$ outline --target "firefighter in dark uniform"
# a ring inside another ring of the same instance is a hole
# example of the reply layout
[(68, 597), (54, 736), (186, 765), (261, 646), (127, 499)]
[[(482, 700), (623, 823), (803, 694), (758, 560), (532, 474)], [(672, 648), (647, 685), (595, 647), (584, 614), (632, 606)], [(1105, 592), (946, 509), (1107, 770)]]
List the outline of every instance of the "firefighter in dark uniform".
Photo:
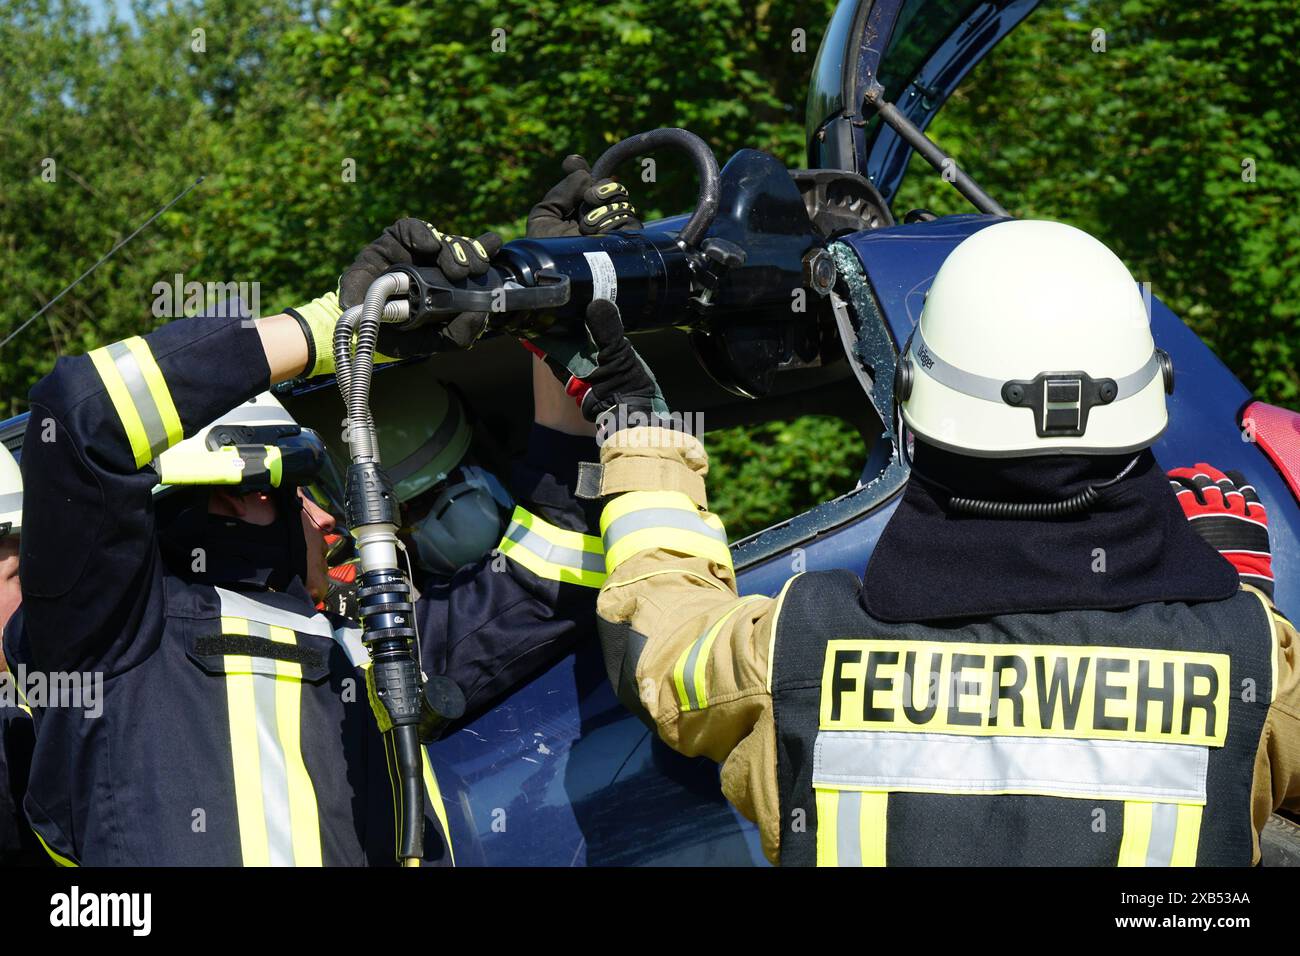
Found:
[(724, 529), (705, 501), (706, 454), (695, 437), (660, 427), (621, 427), (648, 410), (649, 387), (611, 305), (594, 304), (588, 324), (602, 350), (589, 410), (621, 410), (606, 417), (600, 481), (608, 577), (598, 601), (602, 641), (619, 696), (679, 752), (719, 760), (723, 793), (758, 827), (769, 860), (801, 865), (1247, 865), (1259, 859), (1259, 833), (1275, 809), (1300, 810), (1300, 684), (1295, 631), (1271, 603), (1262, 505), (1243, 481), (1203, 467), (1173, 473), (1183, 511), (1149, 449), (1166, 425), (1173, 366), (1154, 346), (1141, 296), (1127, 268), (1099, 242), (1061, 223), (1015, 221), (991, 225), (962, 242), (942, 265), (900, 366), (897, 397), (914, 449), (912, 477), (861, 578), (846, 569), (797, 574), (774, 596), (738, 596)]
[[(2, 648), (0, 648), (0, 865), (25, 865), (50, 863), (26, 823), (21, 809), (34, 741), (31, 708), (26, 698), (23, 673), (10, 673)], [(21, 593), (19, 573), (19, 547), (22, 525), (22, 485), (20, 469), (7, 447), (0, 445), (0, 632), (9, 627), (21, 628)]]
[[(312, 434), (283, 424), (283, 410), (259, 394), (278, 381), (331, 371), (331, 335), (340, 304), (333, 294), (274, 318), (187, 318), (83, 356), (64, 358), (34, 387), (22, 462), (27, 490), (23, 544), (24, 634), (6, 645), (31, 670), (103, 681), (101, 713), (68, 706), (35, 708), (36, 744), (24, 810), (52, 858), (64, 864), (361, 865), (395, 863), (394, 809), (383, 746), (364, 686), (368, 655), (355, 625), (314, 608), (327, 591), (324, 536), (334, 530), (332, 516), (299, 493), (324, 452)], [(552, 374), (534, 374), (537, 422), (531, 453), (537, 499), (520, 487), (518, 504), (529, 512), (529, 535), (513, 537), (530, 559), (464, 568), (442, 591), (417, 603), (422, 660), (485, 699), (566, 653), (589, 626), (597, 581), (580, 572), (601, 556), (600, 540), (565, 490), (576, 477), (575, 444), (595, 452), (589, 430)], [(450, 276), (482, 273), (499, 238), (447, 236), (423, 222), (404, 219), (368, 248), (340, 282), (345, 307), (394, 261), (436, 264)], [(426, 864), (454, 863), (446, 815), (426, 756)], [(485, 317), (464, 315), (434, 333), (468, 345), (481, 333)], [(426, 331), (421, 340), (388, 337), (381, 347), (392, 356), (438, 348)], [(176, 447), (236, 407), (237, 420), (206, 430), (196, 448)], [(587, 177), (567, 210), (576, 221), (581, 197), (600, 187)]]

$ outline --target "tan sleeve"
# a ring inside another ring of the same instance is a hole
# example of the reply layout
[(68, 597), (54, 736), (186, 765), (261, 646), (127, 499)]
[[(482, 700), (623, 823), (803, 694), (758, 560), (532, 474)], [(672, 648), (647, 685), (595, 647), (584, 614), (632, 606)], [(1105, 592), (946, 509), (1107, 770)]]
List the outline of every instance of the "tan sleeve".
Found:
[(1274, 694), (1266, 719), (1255, 763), (1252, 790), (1252, 822), (1255, 833), (1254, 862), (1259, 862), (1259, 835), (1271, 814), (1279, 809), (1300, 813), (1300, 670), (1297, 666), (1297, 646), (1300, 641), (1295, 627), (1270, 606), (1276, 645), (1276, 676)]
[[(721, 520), (708, 512), (703, 487), (708, 458), (697, 438), (659, 429), (639, 428), (616, 433), (602, 448), (603, 490), (610, 494), (601, 522), (608, 573), (597, 604), (607, 659), (625, 654), (634, 656), (637, 700), (665, 743), (687, 756), (703, 755), (722, 763), (722, 791), (741, 813), (758, 825), (766, 857), (776, 863), (779, 839), (775, 734), (767, 664), (777, 600), (761, 596), (737, 597), (734, 572)], [(609, 624), (630, 633), (627, 648), (614, 648), (608, 638)]]

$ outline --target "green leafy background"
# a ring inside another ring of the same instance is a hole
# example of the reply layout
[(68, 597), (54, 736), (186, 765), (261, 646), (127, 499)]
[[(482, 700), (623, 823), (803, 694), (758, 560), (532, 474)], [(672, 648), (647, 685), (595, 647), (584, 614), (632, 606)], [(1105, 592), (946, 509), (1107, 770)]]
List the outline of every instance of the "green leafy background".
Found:
[[(803, 101), (818, 42), (833, 3), (731, 0), (495, 0), (488, 2), (361, 0), (194, 0), (134, 3), (131, 17), (106, 20), (80, 0), (0, 0), (0, 335), (6, 335), (159, 205), (202, 173), (208, 180), (0, 352), (0, 394), (13, 414), (23, 409), (28, 388), (61, 355), (152, 328), (153, 285), (178, 273), (203, 282), (260, 281), (263, 312), (328, 290), (359, 248), (398, 215), (419, 215), (450, 229), (520, 235), (527, 210), (557, 178), (559, 160), (570, 151), (594, 155), (626, 134), (661, 125), (686, 125), (724, 156), (744, 145), (768, 150), (791, 165), (803, 165)], [(1300, 86), (1300, 5), (1296, 1), (1050, 0), (968, 77), (929, 131), (1016, 215), (1061, 218), (1100, 235), (1265, 399), (1297, 405), (1300, 336), (1300, 137), (1296, 101)], [(855, 434), (834, 419), (803, 419), (711, 434), (717, 506), (737, 536), (851, 488), (862, 463)], [(894, 210), (967, 211), (952, 189), (915, 160)], [(648, 216), (684, 210), (692, 197), (689, 170), (665, 155), (654, 188), (635, 191)], [(42, 179), (46, 158), (55, 160), (55, 182)], [(1094, 50), (1096, 29), (1105, 30), (1105, 52)], [(347, 160), (355, 162), (355, 182), (342, 175)], [(1256, 181), (1242, 181), (1248, 160)]]

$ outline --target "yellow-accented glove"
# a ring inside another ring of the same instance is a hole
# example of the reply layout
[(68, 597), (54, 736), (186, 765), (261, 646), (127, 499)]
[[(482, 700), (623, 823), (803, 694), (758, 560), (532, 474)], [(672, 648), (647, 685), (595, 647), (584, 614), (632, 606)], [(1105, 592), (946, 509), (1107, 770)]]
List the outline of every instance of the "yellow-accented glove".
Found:
[(342, 313), (336, 292), (331, 292), (295, 308), (288, 308), (283, 310), (298, 321), (308, 343), (307, 377), (333, 374), (335, 367), (333, 348), (333, 339), (336, 323)]
[[(283, 310), (298, 321), (308, 344), (308, 361), (306, 367), (305, 377), (334, 374), (335, 368), (333, 340), (336, 323), (342, 313), (336, 292), (331, 292), (304, 305)], [(376, 362), (392, 362), (400, 359), (375, 351)]]

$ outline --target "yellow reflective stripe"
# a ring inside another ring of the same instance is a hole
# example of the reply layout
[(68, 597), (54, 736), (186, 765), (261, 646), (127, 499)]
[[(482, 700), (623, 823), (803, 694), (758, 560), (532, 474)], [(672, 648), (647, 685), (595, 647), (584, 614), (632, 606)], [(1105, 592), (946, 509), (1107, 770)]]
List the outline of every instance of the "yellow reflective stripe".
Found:
[(521, 506), (516, 506), (510, 520), (518, 523), (544, 538), (554, 545), (595, 554), (604, 554), (603, 540), (598, 536), (586, 534), (582, 532), (563, 529), (530, 512)]
[(78, 863), (54, 851), (46, 842), (39, 832), (33, 828), (32, 831), (46, 852), (59, 867), (79, 867)]
[(142, 376), (154, 401), (167, 438), (168, 448), (183, 440), (183, 429), (175, 406), (164, 378), (146, 342), (141, 337), (133, 337), (125, 340), (126, 347), (135, 357)]
[(773, 664), (775, 656), (775, 645), (778, 625), (783, 604), (787, 594), (795, 580), (804, 572), (799, 572), (785, 582), (777, 598), (770, 625), (765, 687), (770, 694), (772, 687)]
[[(1199, 834), (1203, 813), (1203, 804), (1176, 804), (1139, 801), (1126, 801), (1124, 805), (1124, 828), (1117, 865), (1122, 867), (1149, 866), (1195, 866), (1199, 843)], [(1160, 832), (1159, 840), (1153, 837), (1158, 828)], [(1169, 830), (1172, 816), (1172, 835)]]
[(32, 716), (32, 710), (19, 681), (15, 679), (11, 672), (0, 673), (0, 680), (7, 680), (13, 687), (16, 693), (17, 705), (23, 711), (30, 717)]
[(498, 549), (500, 553), (543, 578), (595, 588), (599, 588), (605, 581), (604, 543), (599, 537), (560, 528), (521, 507), (516, 507)]
[(1151, 833), (1153, 806), (1151, 802), (1133, 801), (1126, 801), (1124, 805), (1123, 830), (1117, 865), (1121, 867), (1145, 867)]
[(679, 708), (682, 712), (691, 710), (690, 701), (685, 682), (685, 670), (687, 661), (694, 647), (694, 642), (684, 648), (674, 665), (673, 672), (673, 682), (677, 693)]
[(421, 749), (424, 780), (427, 792), (435, 814), (440, 823), (450, 853), (452, 865), (455, 865), (455, 854), (444, 801), (427, 753), (422, 745)]
[[(603, 510), (600, 525), (606, 551), (606, 571), (612, 573), (620, 565), (639, 552), (647, 550), (668, 550), (687, 556), (702, 557), (729, 568), (733, 566), (723, 524), (715, 515), (699, 510), (688, 496), (681, 492), (661, 491), (657, 492), (630, 492), (614, 498)], [(615, 524), (634, 523), (639, 512), (647, 525), (620, 532)], [(658, 519), (675, 516), (681, 525), (670, 524)]]
[(678, 692), (679, 702), (682, 710), (702, 710), (708, 706), (707, 680), (708, 659), (712, 645), (725, 625), (742, 607), (756, 600), (767, 600), (763, 595), (751, 595), (739, 599), (731, 608), (724, 613), (698, 638), (684, 649), (674, 668), (674, 682)]
[(269, 484), (273, 487), (279, 487), (282, 479), (283, 462), (281, 449), (274, 445), (267, 445), (264, 463), (268, 473)]
[[(302, 756), (301, 735), (302, 670), (299, 662), (237, 655), (224, 656), (235, 791), (243, 865), (254, 866), (289, 863), (300, 866), (322, 866), (319, 814), (314, 787)], [(220, 620), (224, 634), (265, 636), (278, 643), (297, 645), (297, 634), (289, 627), (253, 622), (241, 617), (224, 614)], [(276, 806), (276, 814), (267, 820), (267, 799)], [(273, 854), (271, 829), (277, 832)], [(271, 762), (263, 766), (264, 749)]]
[(238, 485), (244, 478), (244, 461), (232, 445), (216, 450), (178, 448), (158, 458), (159, 483), (177, 485), (209, 484), (226, 485)]
[[(301, 664), (292, 661), (276, 660), (275, 696), (277, 729), (285, 761), (294, 863), (298, 866), (323, 866), (318, 806), (313, 784), (304, 762), (301, 747), (301, 700), (303, 689)], [(297, 636), (292, 629), (273, 625), (269, 629), (272, 641), (297, 645)]]
[(683, 568), (661, 568), (630, 577), (623, 578), (610, 587), (625, 587), (660, 575), (673, 575), (691, 578), (719, 590), (728, 592), (731, 590), (716, 578), (711, 577)]
[(607, 572), (612, 573), (622, 564), (642, 551), (653, 550), (670, 551), (684, 556), (703, 558), (728, 568), (733, 568), (730, 550), (727, 545), (718, 541), (680, 529), (648, 528), (622, 537), (606, 553)]
[(225, 658), (227, 667), (226, 682), (236, 801), (243, 865), (248, 866), (268, 866), (270, 862), (269, 845), (266, 828), (262, 792), (257, 720), (251, 659), (245, 656), (229, 655)]
[(861, 845), (862, 866), (882, 867), (886, 865), (888, 791), (863, 791), (861, 795), (861, 805), (859, 830)]
[(837, 854), (837, 828), (839, 791), (833, 790), (815, 789), (816, 816), (817, 820), (815, 837), (816, 845), (816, 866), (821, 867), (833, 867), (838, 865)]
[(89, 356), (104, 385), (129, 441), (136, 467), (144, 467), (154, 456), (144, 425), (124, 381), (107, 349), (102, 348), (91, 351)]
[(1199, 842), (1199, 834), (1203, 812), (1203, 806), (1192, 804), (1179, 804), (1178, 809), (1173, 851), (1169, 866), (1186, 867), (1195, 866)]

